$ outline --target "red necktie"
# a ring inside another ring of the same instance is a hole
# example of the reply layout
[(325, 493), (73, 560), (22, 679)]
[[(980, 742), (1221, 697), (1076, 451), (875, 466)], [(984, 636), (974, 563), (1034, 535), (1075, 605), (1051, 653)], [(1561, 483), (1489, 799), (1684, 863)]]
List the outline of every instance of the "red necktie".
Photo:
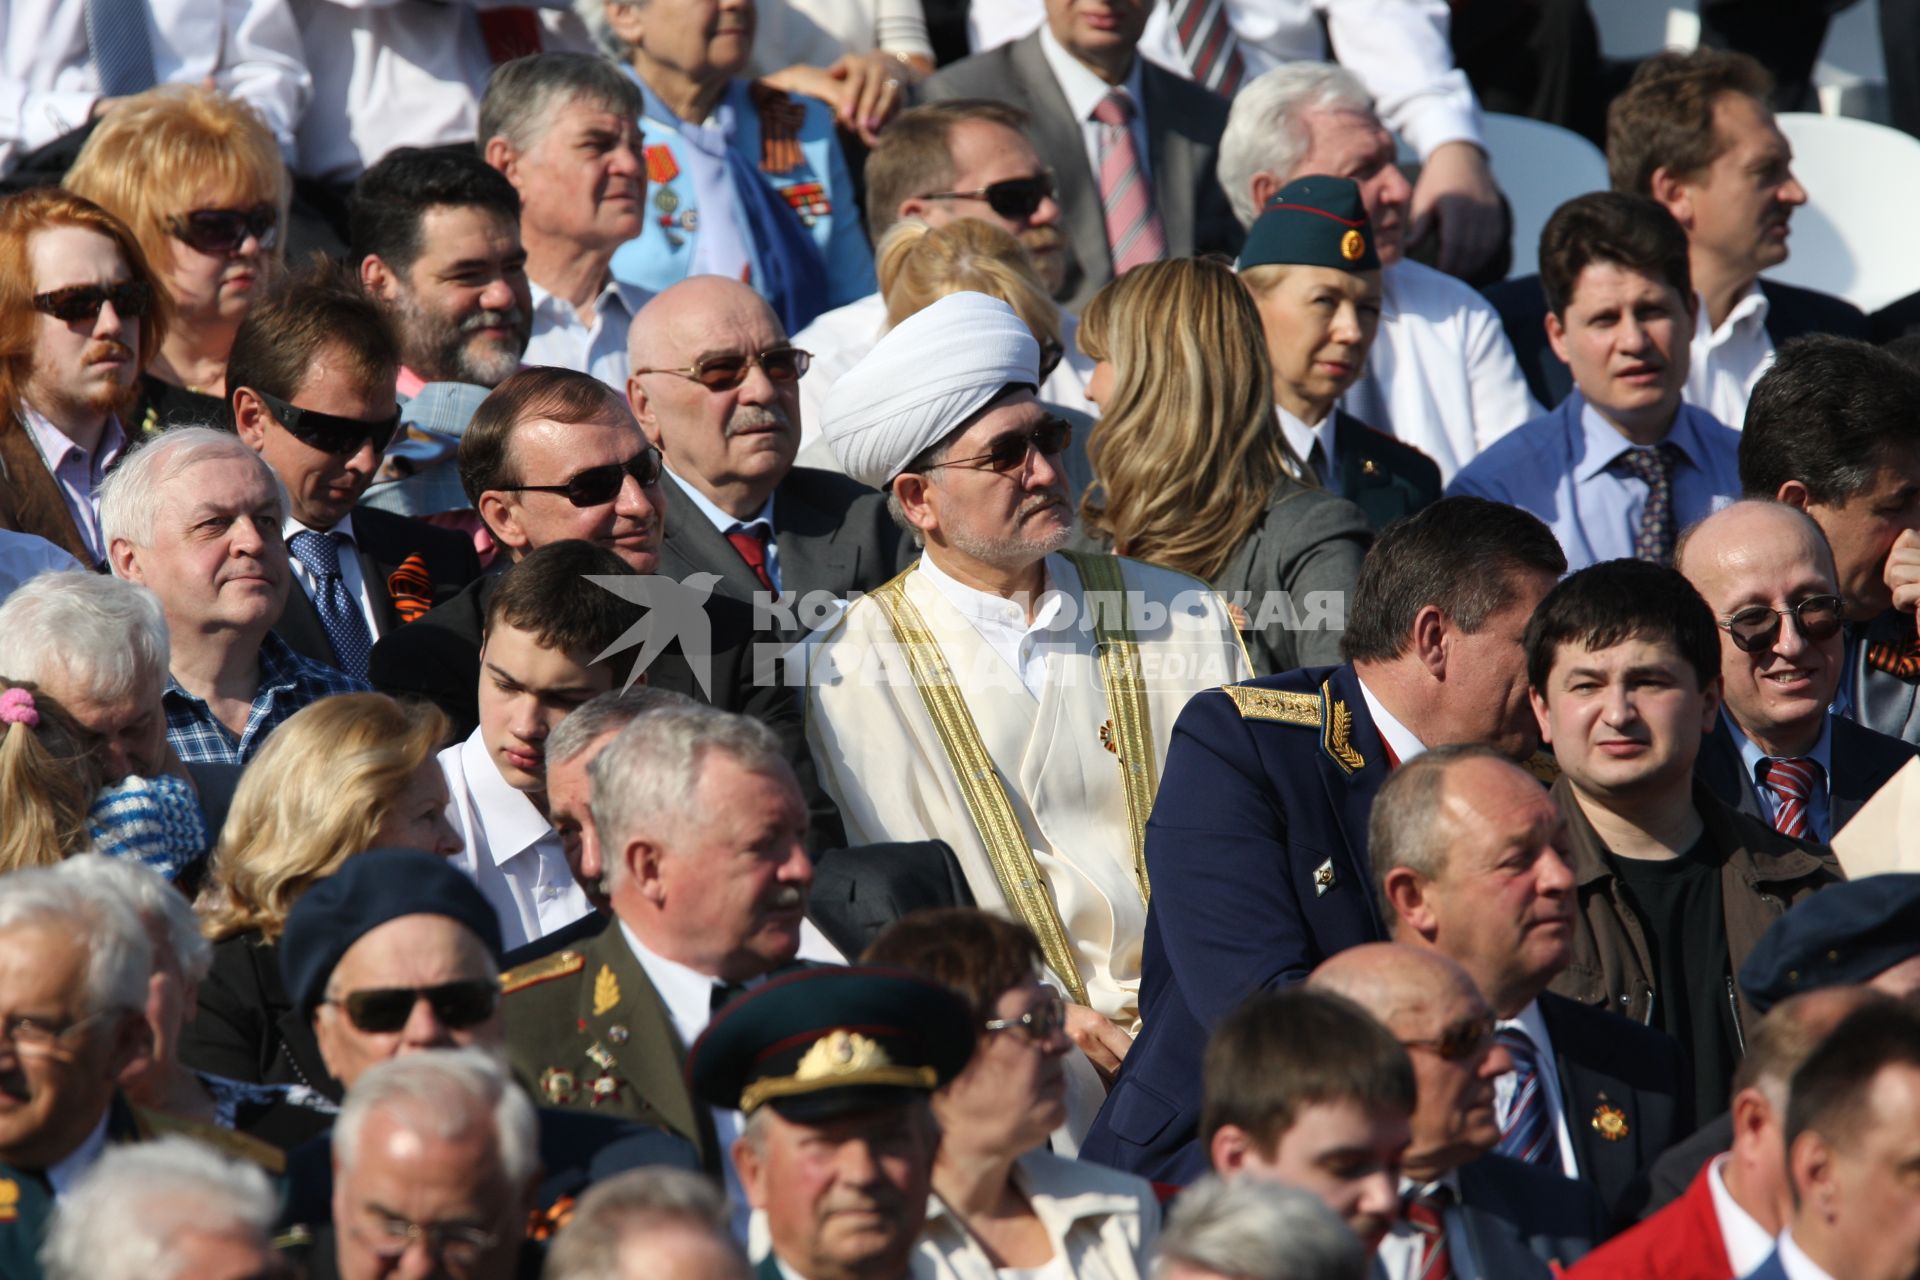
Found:
[(1420, 1250), (1414, 1273), (1416, 1280), (1452, 1280), (1453, 1275), (1444, 1224), (1444, 1212), (1452, 1198), (1451, 1190), (1443, 1185), (1409, 1199), (1405, 1208), (1406, 1219), (1420, 1240)]
[(1806, 839), (1814, 838), (1810, 823), (1809, 803), (1815, 787), (1821, 783), (1824, 771), (1816, 760), (1803, 757), (1769, 759), (1763, 778), (1764, 783), (1777, 799), (1773, 822), (1775, 829), (1788, 836)]
[(737, 526), (725, 535), (759, 582), (770, 593), (777, 593), (767, 568), (767, 529), (763, 523), (750, 526)]

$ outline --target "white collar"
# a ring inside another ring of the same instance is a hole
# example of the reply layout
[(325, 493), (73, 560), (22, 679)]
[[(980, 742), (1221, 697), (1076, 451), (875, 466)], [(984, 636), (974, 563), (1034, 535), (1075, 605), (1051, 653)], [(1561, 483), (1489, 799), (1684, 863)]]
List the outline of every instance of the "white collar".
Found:
[(683, 964), (660, 955), (645, 945), (625, 922), (616, 918), (616, 922), (627, 944), (667, 1008), (684, 1041), (683, 1048), (688, 1048), (711, 1019), (713, 990), (722, 981), (718, 977), (701, 973)]
[(498, 866), (555, 833), (550, 822), (524, 793), (506, 783), (482, 738), (482, 730), (478, 728), (458, 747), (461, 770), (489, 855)]
[(1734, 1275), (1744, 1276), (1764, 1263), (1775, 1247), (1775, 1238), (1734, 1199), (1724, 1182), (1724, 1167), (1731, 1156), (1722, 1154), (1711, 1161), (1708, 1167), (1708, 1180), (1713, 1205), (1720, 1232)]
[(282, 532), (283, 541), (290, 541), (293, 536), (302, 532), (313, 532), (328, 536), (337, 536), (345, 539), (349, 545), (357, 548), (357, 541), (354, 531), (351, 511), (338, 522), (328, 529), (316, 529), (302, 522), (290, 513), (283, 519)]
[(1337, 410), (1330, 410), (1318, 425), (1310, 426), (1276, 403), (1275, 410), (1283, 433), (1303, 463), (1308, 463), (1313, 444), (1318, 443), (1322, 451), (1324, 464), (1330, 465), (1335, 453), (1335, 434)]
[(1356, 680), (1375, 726), (1388, 748), (1402, 765), (1426, 751), (1425, 744), (1386, 709), (1363, 680), (1356, 674)]
[[(645, 289), (616, 279), (610, 274), (595, 299), (594, 310), (597, 317), (610, 306), (622, 312), (628, 323), (651, 296)], [(577, 319), (577, 311), (572, 303), (554, 294), (529, 277), (530, 298), (534, 312), (548, 309), (561, 316)]]
[(770, 494), (758, 512), (747, 518), (736, 517), (719, 507), (691, 481), (683, 476), (668, 463), (667, 468), (690, 501), (718, 531), (724, 534), (738, 525), (745, 527), (764, 522), (770, 535), (773, 530), (775, 492)]
[(1695, 294), (1697, 309), (1696, 332), (1705, 338), (1708, 346), (1717, 346), (1738, 333), (1754, 333), (1763, 327), (1770, 308), (1770, 302), (1756, 278), (1747, 285), (1719, 326), (1711, 330), (1705, 328), (1708, 318), (1708, 309), (1703, 297), (1696, 289)]
[(56, 1197), (64, 1196), (78, 1178), (91, 1168), (104, 1148), (111, 1106), (102, 1113), (94, 1129), (73, 1152), (46, 1170), (46, 1176)]
[(1551, 1057), (1551, 1039), (1536, 998), (1525, 1006), (1511, 1018), (1498, 1020), (1497, 1028), (1515, 1028), (1525, 1033), (1534, 1046), (1536, 1053), (1543, 1064)]
[(1783, 1270), (1790, 1280), (1834, 1280), (1830, 1273), (1816, 1263), (1797, 1245), (1792, 1236), (1791, 1228), (1787, 1228), (1778, 1238), (1777, 1250)]
[(1076, 119), (1083, 124), (1093, 121), (1093, 111), (1098, 104), (1117, 88), (1132, 98), (1135, 120), (1140, 119), (1145, 109), (1143, 98), (1142, 57), (1136, 52), (1132, 66), (1125, 80), (1119, 85), (1110, 85), (1062, 46), (1054, 36), (1047, 24), (1043, 22), (1039, 29), (1039, 44), (1043, 55)]
[(986, 622), (1024, 631), (1045, 630), (1064, 605), (1064, 593), (1059, 585), (1066, 562), (1063, 557), (1052, 555), (1045, 557), (1042, 596), (1031, 623), (1019, 603), (1005, 596), (981, 590), (958, 581), (939, 567), (931, 554), (922, 553), (918, 569), (951, 605), (969, 620)]

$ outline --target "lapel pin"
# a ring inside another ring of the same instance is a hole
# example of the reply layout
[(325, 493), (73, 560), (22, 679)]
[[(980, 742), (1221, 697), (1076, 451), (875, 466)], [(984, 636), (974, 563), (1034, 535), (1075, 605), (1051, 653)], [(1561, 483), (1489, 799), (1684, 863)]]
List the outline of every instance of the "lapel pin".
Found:
[(1335, 873), (1333, 861), (1329, 858), (1313, 870), (1313, 879), (1316, 896), (1323, 896), (1335, 885)]
[(1630, 1134), (1630, 1128), (1625, 1113), (1616, 1107), (1603, 1103), (1595, 1108), (1591, 1123), (1593, 1128), (1606, 1142), (1617, 1142), (1623, 1140)]

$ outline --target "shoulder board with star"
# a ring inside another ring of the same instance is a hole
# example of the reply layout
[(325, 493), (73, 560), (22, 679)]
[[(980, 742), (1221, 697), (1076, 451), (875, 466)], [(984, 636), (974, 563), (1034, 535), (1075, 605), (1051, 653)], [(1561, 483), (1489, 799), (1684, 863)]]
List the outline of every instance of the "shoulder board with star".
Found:
[(502, 994), (511, 994), (542, 983), (579, 973), (585, 967), (585, 959), (578, 951), (563, 950), (514, 968), (501, 975)]
[(1243, 719), (1272, 721), (1317, 729), (1322, 725), (1322, 701), (1318, 694), (1235, 685), (1223, 686), (1223, 691), (1233, 700)]
[(264, 1141), (239, 1132), (142, 1107), (134, 1108), (135, 1119), (141, 1136), (151, 1139), (174, 1135), (187, 1137), (231, 1156), (248, 1161), (275, 1177), (285, 1174), (286, 1156), (282, 1150)]

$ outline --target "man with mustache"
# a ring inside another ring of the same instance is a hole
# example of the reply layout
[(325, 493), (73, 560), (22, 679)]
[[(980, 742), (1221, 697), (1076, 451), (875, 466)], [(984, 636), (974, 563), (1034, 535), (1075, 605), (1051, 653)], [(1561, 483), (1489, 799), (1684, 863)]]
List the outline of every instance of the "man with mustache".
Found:
[(718, 276), (696, 276), (671, 286), (643, 308), (630, 330), (631, 375), (626, 384), (628, 401), (644, 433), (662, 452), (666, 469), (660, 483), (668, 512), (660, 571), (679, 580), (702, 570), (720, 575), (719, 590), (769, 608), (775, 596), (792, 600), (816, 595), (811, 608), (880, 586), (910, 560), (912, 547), (891, 520), (880, 493), (837, 473), (793, 466), (802, 435), (799, 388), (811, 355), (790, 343), (772, 308), (746, 285)]
[(1722, 1113), (1745, 1034), (1760, 1014), (1733, 978), (1769, 925), (1794, 903), (1841, 877), (1837, 862), (1821, 847), (1783, 833), (1718, 801), (1694, 770), (1704, 736), (1718, 721), (1722, 680), (1717, 619), (1687, 580), (1673, 570), (1630, 559), (1591, 566), (1567, 578), (1539, 605), (1525, 636), (1530, 697), (1539, 725), (1563, 772), (1552, 793), (1568, 823), (1567, 862), (1575, 882), (1571, 961), (1550, 985), (1559, 994), (1658, 1027), (1680, 1042), (1690, 1074), (1694, 1116)]
[(1388, 1280), (1425, 1280), (1439, 1275), (1457, 1280), (1510, 1280), (1554, 1276), (1606, 1237), (1604, 1212), (1597, 1193), (1577, 1182), (1541, 1176), (1537, 1168), (1494, 1151), (1502, 1135), (1496, 1112), (1496, 1081), (1515, 1065), (1495, 1033), (1495, 1015), (1465, 969), (1437, 950), (1398, 943), (1374, 943), (1349, 949), (1322, 963), (1307, 980), (1307, 988), (1345, 996), (1383, 1023), (1412, 1057), (1417, 1095), (1399, 1181), (1405, 1212), (1379, 1244), (1374, 1272)]
[(1456, 476), (1448, 491), (1506, 502), (1534, 512), (1552, 528), (1573, 569), (1628, 556), (1670, 565), (1678, 532), (1739, 494), (1739, 434), (1684, 398), (1692, 353), (1689, 346), (1696, 314), (1685, 233), (1671, 215), (1651, 199), (1599, 191), (1573, 199), (1557, 209), (1541, 235), (1541, 281), (1550, 305), (1544, 328), (1555, 350), (1572, 368), (1576, 387), (1558, 407), (1496, 441)]
[[(1690, 53), (1664, 52), (1642, 61), (1629, 86), (1609, 106), (1606, 149), (1613, 191), (1650, 198), (1667, 209), (1683, 229), (1688, 244), (1694, 321), (1685, 399), (1731, 427), (1741, 426), (1750, 394), (1780, 345), (1804, 334), (1831, 334), (1862, 339), (1872, 337), (1868, 319), (1841, 298), (1763, 278), (1760, 273), (1787, 260), (1791, 215), (1809, 196), (1792, 173), (1792, 150), (1767, 104), (1772, 81), (1761, 64), (1743, 53), (1704, 48)], [(1563, 399), (1571, 382), (1563, 353), (1549, 346), (1543, 324), (1546, 310), (1539, 279), (1520, 276), (1489, 289), (1535, 398), (1548, 405)]]
[(1685, 1069), (1672, 1037), (1546, 990), (1571, 960), (1575, 883), (1566, 861), (1566, 820), (1534, 776), (1484, 746), (1458, 744), (1429, 751), (1394, 772), (1382, 787), (1369, 816), (1369, 854), (1395, 940), (1446, 955), (1468, 971), (1498, 1017), (1497, 1037), (1514, 1064), (1495, 1084), (1501, 1133), (1496, 1152), (1592, 1185), (1622, 1222), (1635, 1218), (1645, 1197), (1645, 1172), (1658, 1155), (1692, 1130), (1692, 1095), (1678, 1096)]
[[(735, 1109), (701, 1105), (688, 1091), (682, 1069), (687, 1051), (726, 1001), (796, 959), (833, 962), (843, 959), (804, 915), (814, 871), (805, 844), (809, 818), (797, 782), (774, 734), (754, 720), (695, 705), (665, 705), (638, 715), (601, 750), (591, 766), (595, 819), (615, 925), (570, 947), (503, 974), (508, 1049), (518, 1076), (538, 1083), (543, 1102), (657, 1122), (697, 1145), (707, 1169), (718, 1174), (741, 1123)], [(729, 1181), (736, 1207), (743, 1204), (738, 1181)]]
[[(1052, 978), (1069, 997), (1068, 1028), (1095, 1068), (1117, 1070), (1138, 1021), (1140, 961), (1148, 895), (1142, 841), (1174, 719), (1192, 694), (1249, 672), (1232, 620), (1213, 592), (1187, 576), (1110, 556), (1058, 554), (1074, 532), (1062, 459), (1071, 430), (1038, 403), (1039, 351), (1035, 337), (1007, 303), (974, 292), (945, 296), (891, 330), (829, 395), (822, 431), (851, 477), (887, 492), (890, 512), (925, 549), (920, 561), (812, 636), (804, 653), (808, 740), (824, 786), (841, 808), (852, 843), (940, 838), (954, 845), (976, 903), (1024, 922), (1040, 940)], [(1069, 1128), (1082, 1132), (1102, 1092), (1087, 1059), (1070, 1055)]]
[(129, 440), (118, 415), (132, 404), (141, 374), (159, 350), (166, 328), (158, 304), (165, 294), (128, 226), (89, 201), (54, 188), (42, 188), (0, 200), (0, 312), (25, 336), (0, 363), (0, 528), (40, 536), (95, 569), (107, 562), (107, 545), (101, 531), (97, 490)]
[(638, 119), (644, 105), (634, 82), (602, 56), (566, 52), (536, 54), (499, 65), (480, 105), (479, 136), (486, 161), (504, 175), (520, 196), (520, 226), (531, 298), (532, 331), (525, 362), (590, 372), (617, 389), (625, 386), (627, 329), (650, 295), (646, 289), (613, 278), (609, 265), (616, 249), (639, 234), (646, 219), (647, 178)]

